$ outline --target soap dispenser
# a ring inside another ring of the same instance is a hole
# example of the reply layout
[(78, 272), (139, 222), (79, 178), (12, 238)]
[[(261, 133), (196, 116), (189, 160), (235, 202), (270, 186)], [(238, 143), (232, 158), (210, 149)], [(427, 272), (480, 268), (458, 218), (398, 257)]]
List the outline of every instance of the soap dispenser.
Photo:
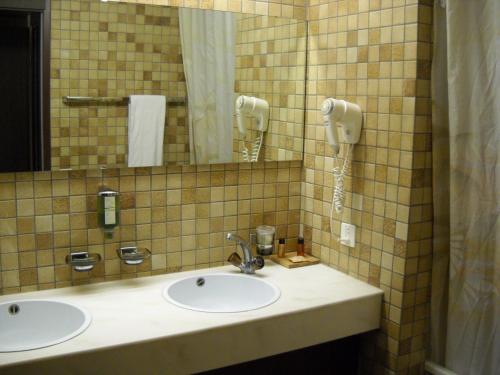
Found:
[(119, 193), (115, 191), (109, 190), (105, 190), (98, 193), (97, 207), (98, 213), (98, 221), (99, 225), (103, 230), (106, 238), (113, 238), (113, 230), (119, 223), (120, 204), (119, 203)]

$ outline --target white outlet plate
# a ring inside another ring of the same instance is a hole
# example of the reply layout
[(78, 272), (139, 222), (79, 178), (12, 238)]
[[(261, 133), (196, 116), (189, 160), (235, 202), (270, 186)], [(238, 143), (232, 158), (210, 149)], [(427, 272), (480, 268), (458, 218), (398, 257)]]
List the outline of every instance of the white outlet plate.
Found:
[(351, 247), (355, 247), (356, 231), (356, 226), (351, 224), (345, 223), (341, 223), (341, 228), (340, 243), (346, 246)]

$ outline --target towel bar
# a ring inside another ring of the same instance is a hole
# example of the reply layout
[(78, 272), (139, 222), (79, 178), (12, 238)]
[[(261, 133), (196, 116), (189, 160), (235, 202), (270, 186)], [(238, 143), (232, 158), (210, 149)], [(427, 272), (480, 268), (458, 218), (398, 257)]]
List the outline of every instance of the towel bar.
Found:
[[(68, 105), (73, 104), (93, 103), (102, 104), (128, 104), (131, 98), (127, 97), (97, 97), (75, 96), (62, 96), (63, 103)], [(167, 103), (171, 105), (182, 104), (186, 104), (186, 98), (180, 97), (172, 97), (167, 99)]]

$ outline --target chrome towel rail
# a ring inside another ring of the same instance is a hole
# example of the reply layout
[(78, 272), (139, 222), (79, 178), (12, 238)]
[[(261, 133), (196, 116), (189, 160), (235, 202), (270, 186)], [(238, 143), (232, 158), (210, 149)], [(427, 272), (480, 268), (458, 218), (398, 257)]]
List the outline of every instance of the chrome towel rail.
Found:
[[(122, 104), (124, 105), (129, 103), (130, 99), (129, 97), (98, 97), (76, 96), (63, 96), (62, 99), (63, 103), (68, 105), (73, 104), (82, 104), (86, 103), (103, 104)], [(166, 99), (169, 105), (184, 104), (186, 103), (186, 98), (182, 97), (171, 97)]]

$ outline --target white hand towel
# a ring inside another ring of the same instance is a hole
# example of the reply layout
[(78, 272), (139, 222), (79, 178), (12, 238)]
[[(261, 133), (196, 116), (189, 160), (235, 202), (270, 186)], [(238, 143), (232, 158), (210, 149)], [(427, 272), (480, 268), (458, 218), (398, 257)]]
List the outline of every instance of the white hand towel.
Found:
[(163, 164), (163, 147), (166, 107), (166, 100), (165, 96), (146, 95), (134, 95), (130, 96), (128, 126), (128, 167), (135, 167), (160, 166)]

